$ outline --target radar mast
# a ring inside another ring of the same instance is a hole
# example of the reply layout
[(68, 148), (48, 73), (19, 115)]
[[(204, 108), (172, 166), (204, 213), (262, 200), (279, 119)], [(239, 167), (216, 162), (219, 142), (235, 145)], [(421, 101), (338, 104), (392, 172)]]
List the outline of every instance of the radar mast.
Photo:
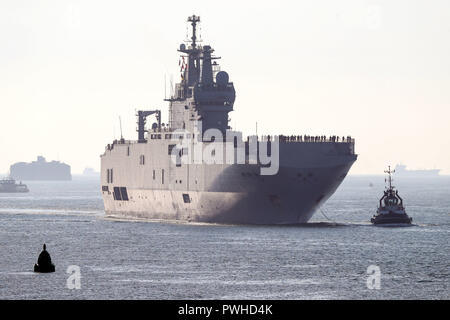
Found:
[(388, 174), (389, 188), (389, 190), (392, 190), (393, 186), (392, 187), (392, 182), (393, 180), (391, 174), (395, 172), (395, 170), (391, 170), (390, 167), (391, 166), (388, 166), (388, 170), (383, 171)]
[(195, 49), (196, 47), (196, 42), (197, 38), (196, 35), (196, 31), (197, 23), (200, 22), (200, 17), (195, 15), (191, 15), (193, 16), (188, 17), (187, 21), (190, 22), (191, 22), (192, 28), (192, 38), (191, 36), (192, 44), (192, 48)]

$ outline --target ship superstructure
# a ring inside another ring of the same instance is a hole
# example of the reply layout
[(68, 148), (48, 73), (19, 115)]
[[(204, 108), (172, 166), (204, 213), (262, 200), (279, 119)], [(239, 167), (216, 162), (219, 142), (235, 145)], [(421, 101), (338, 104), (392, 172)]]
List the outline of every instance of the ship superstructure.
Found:
[[(242, 133), (232, 130), (229, 125), (229, 114), (233, 109), (236, 94), (234, 86), (226, 72), (220, 70), (212, 46), (198, 44), (196, 28), (201, 18), (195, 15), (187, 18), (192, 27), (192, 36), (189, 44), (181, 44), (178, 50), (181, 54), (181, 78), (169, 100), (169, 125), (161, 124), (161, 110), (141, 110), (137, 112), (138, 139), (133, 141), (121, 139), (107, 145), (105, 152), (101, 156), (101, 185), (106, 214), (120, 216), (153, 219), (224, 223), (274, 224), (304, 223), (308, 221), (319, 206), (331, 196), (343, 180), (355, 160), (354, 141), (351, 137), (293, 135), (289, 136), (251, 136), (244, 139)], [(145, 127), (148, 116), (157, 118), (150, 128)]]

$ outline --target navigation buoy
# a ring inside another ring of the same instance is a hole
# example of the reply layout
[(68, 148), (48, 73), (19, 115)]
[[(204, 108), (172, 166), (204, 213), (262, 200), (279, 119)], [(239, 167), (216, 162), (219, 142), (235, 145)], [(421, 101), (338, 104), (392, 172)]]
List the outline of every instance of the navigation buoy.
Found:
[(52, 263), (50, 255), (46, 250), (46, 246), (44, 243), (43, 247), (43, 251), (39, 255), (37, 264), (34, 265), (34, 272), (46, 273), (55, 272), (55, 265)]

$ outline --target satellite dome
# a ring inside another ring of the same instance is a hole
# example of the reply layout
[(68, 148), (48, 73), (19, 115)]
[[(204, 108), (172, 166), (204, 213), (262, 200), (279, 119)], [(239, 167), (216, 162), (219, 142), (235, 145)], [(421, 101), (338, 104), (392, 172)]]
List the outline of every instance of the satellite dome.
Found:
[(217, 73), (216, 78), (216, 82), (219, 86), (223, 86), (227, 85), (229, 81), (229, 77), (226, 71), (221, 71)]

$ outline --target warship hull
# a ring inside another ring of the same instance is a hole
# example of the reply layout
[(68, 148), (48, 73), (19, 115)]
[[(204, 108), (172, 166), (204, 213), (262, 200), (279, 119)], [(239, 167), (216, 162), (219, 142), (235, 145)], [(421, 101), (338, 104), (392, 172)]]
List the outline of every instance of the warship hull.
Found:
[[(297, 143), (280, 148), (282, 152), (289, 155), (297, 151), (297, 158), (289, 156), (280, 158), (281, 165), (276, 175), (259, 175), (259, 164), (208, 164), (175, 166), (170, 162), (166, 163), (166, 185), (162, 186), (161, 175), (153, 174), (162, 170), (155, 169), (157, 159), (147, 167), (131, 165), (137, 160), (130, 156), (124, 156), (125, 145), (116, 145), (114, 150), (108, 151), (102, 158), (102, 181), (107, 182), (106, 168), (117, 168), (113, 184), (103, 186), (102, 191), (106, 214), (113, 217), (173, 221), (201, 222), (233, 224), (289, 224), (306, 223), (320, 206), (335, 192), (356, 159), (356, 154), (327, 155), (322, 152), (339, 149), (345, 150), (346, 144)], [(117, 200), (117, 194), (119, 190), (125, 191), (127, 200)], [(310, 149), (316, 149), (316, 160)], [(149, 155), (158, 153), (149, 151)], [(149, 145), (142, 145), (149, 150)], [(303, 154), (302, 149), (309, 149)], [(143, 146), (134, 144), (139, 148)]]

